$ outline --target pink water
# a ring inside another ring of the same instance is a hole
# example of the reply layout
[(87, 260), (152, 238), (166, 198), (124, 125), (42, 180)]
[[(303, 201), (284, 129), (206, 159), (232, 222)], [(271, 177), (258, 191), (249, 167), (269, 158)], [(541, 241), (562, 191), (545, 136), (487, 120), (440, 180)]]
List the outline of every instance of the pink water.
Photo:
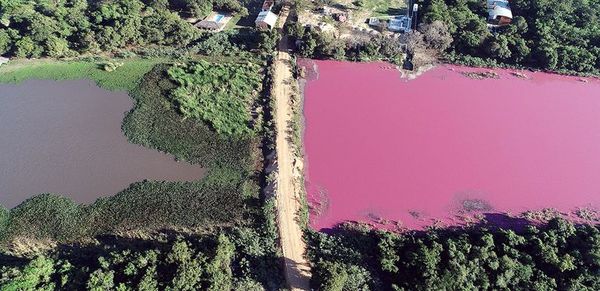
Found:
[[(330, 228), (344, 221), (357, 221), (418, 230), (435, 222), (450, 225), (465, 223), (463, 217), (475, 212), (515, 215), (524, 211), (552, 208), (568, 214), (579, 208), (597, 210), (600, 206), (600, 81), (591, 79), (584, 82), (581, 78), (525, 72), (531, 79), (519, 79), (506, 70), (496, 70), (501, 79), (474, 80), (466, 77), (459, 72), (478, 70), (473, 68), (446, 66), (438, 67), (413, 80), (401, 79), (399, 73), (382, 63), (361, 63), (316, 61), (317, 77), (306, 84), (305, 91), (305, 138), (307, 189), (312, 210), (311, 226), (316, 229)], [(474, 200), (476, 210), (464, 206)]]

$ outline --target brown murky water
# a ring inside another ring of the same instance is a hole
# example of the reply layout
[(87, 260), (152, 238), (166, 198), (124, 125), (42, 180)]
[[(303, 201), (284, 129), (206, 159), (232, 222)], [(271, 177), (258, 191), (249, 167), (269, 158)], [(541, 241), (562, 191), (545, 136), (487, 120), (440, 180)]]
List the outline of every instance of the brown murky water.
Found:
[(89, 203), (99, 197), (113, 195), (134, 182), (144, 180), (192, 181), (202, 178), (206, 171), (199, 166), (175, 161), (172, 156), (128, 142), (121, 129), (121, 124), (126, 112), (132, 107), (132, 100), (124, 93), (103, 90), (90, 81), (62, 81), (30, 80), (17, 85), (0, 85), (0, 205), (11, 208), (30, 197), (40, 193), (57, 193), (70, 197), (76, 202)]

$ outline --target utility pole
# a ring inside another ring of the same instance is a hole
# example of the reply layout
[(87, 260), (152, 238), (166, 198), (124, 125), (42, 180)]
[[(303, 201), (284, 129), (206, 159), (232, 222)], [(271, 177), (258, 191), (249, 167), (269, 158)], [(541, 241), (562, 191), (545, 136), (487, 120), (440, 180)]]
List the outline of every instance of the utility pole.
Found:
[(413, 13), (414, 29), (415, 31), (417, 28), (417, 23), (418, 9), (419, 5), (415, 3), (412, 8)]

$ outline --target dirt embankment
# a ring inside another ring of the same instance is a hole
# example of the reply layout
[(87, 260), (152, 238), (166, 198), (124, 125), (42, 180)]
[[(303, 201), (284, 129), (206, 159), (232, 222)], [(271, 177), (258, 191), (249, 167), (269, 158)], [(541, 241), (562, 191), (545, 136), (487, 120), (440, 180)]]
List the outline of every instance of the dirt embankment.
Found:
[[(273, 94), (276, 101), (275, 118), (277, 135), (276, 144), (278, 169), (277, 186), (277, 212), (281, 244), (285, 263), (285, 274), (289, 287), (293, 290), (310, 290), (310, 265), (305, 258), (306, 246), (303, 240), (303, 231), (298, 222), (298, 214), (302, 206), (299, 187), (295, 182), (294, 167), (297, 162), (293, 147), (290, 143), (291, 136), (289, 126), (292, 116), (292, 110), (290, 106), (291, 98), (294, 89), (292, 85), (293, 76), (290, 56), (288, 52), (287, 39), (285, 36), (279, 44), (279, 53), (274, 65), (274, 79)], [(278, 29), (281, 29), (287, 17), (285, 11), (280, 17)]]

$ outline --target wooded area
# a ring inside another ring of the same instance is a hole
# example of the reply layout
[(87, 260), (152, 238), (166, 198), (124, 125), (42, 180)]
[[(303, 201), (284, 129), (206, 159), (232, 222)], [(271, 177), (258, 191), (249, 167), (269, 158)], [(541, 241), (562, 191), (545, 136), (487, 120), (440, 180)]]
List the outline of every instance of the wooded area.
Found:
[(31, 259), (11, 258), (3, 258), (4, 262), (0, 269), (0, 289), (5, 291), (28, 290), (198, 290), (268, 290), (280, 287), (283, 280), (276, 256), (276, 245), (273, 237), (262, 229), (257, 230), (244, 227), (223, 230), (209, 235), (197, 235), (165, 233), (159, 233), (148, 239), (140, 239), (115, 236), (104, 236), (97, 243), (87, 244), (65, 245), (50, 252)]
[(244, 15), (248, 14), (247, 9), (236, 0), (217, 0), (213, 1), (195, 0), (117, 0), (113, 1), (87, 0), (63, 0), (59, 1), (43, 0), (34, 1), (22, 0), (0, 0), (0, 55), (20, 57), (72, 57), (83, 53), (100, 54), (116, 51), (120, 49), (133, 49), (138, 47), (159, 46), (168, 46), (172, 48), (185, 47), (199, 39), (209, 37), (183, 19), (188, 17), (203, 18), (216, 8)]
[(439, 21), (445, 25), (452, 36), (453, 40), (447, 51), (449, 61), (468, 65), (487, 66), (511, 65), (521, 67), (529, 67), (565, 73), (577, 73), (600, 74), (600, 0), (569, 0), (565, 1), (535, 0), (510, 0), (513, 17), (512, 24), (490, 30), (487, 26), (487, 15), (486, 2), (477, 0), (420, 0), (423, 22), (428, 23)]
[[(427, 54), (433, 57), (439, 57), (444, 61), (472, 66), (507, 66), (539, 69), (571, 74), (600, 74), (600, 0), (571, 0), (558, 2), (547, 0), (514, 0), (510, 1), (514, 18), (510, 25), (492, 28), (488, 28), (486, 1), (478, 0), (416, 0), (420, 6), (418, 20), (418, 29), (406, 35), (405, 40), (378, 35), (365, 39), (342, 38), (320, 31), (316, 28), (306, 28), (300, 23), (294, 23), (288, 26), (286, 31), (298, 41), (298, 52), (305, 57), (359, 61), (387, 60), (402, 65), (406, 55), (409, 62), (414, 53)], [(413, 60), (417, 68), (421, 60)], [(426, 61), (432, 62), (431, 58)]]
[(309, 255), (313, 264), (313, 285), (320, 290), (538, 290), (600, 290), (600, 227), (587, 225), (574, 225), (568, 221), (556, 218), (543, 226), (528, 226), (524, 231), (479, 227), (460, 229), (441, 229), (401, 234), (372, 230), (349, 228), (330, 235), (313, 231), (309, 236), (310, 245)]

